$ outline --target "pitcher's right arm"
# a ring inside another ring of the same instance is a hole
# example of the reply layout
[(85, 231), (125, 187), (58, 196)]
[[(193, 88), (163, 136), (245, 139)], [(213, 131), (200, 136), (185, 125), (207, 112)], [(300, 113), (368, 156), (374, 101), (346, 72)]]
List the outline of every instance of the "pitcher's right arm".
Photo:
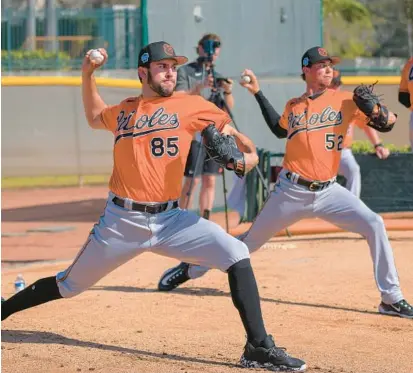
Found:
[(89, 126), (95, 129), (107, 129), (101, 118), (101, 114), (107, 106), (99, 94), (97, 88), (95, 78), (93, 74), (95, 70), (104, 64), (107, 60), (108, 55), (105, 49), (101, 48), (99, 50), (104, 57), (104, 60), (100, 64), (96, 64), (90, 60), (90, 56), (91, 50), (87, 52), (84, 58), (82, 66), (82, 96), (85, 114)]
[(287, 130), (282, 127), (279, 122), (281, 117), (268, 100), (264, 95), (260, 88), (258, 81), (254, 73), (251, 70), (245, 69), (242, 75), (248, 75), (252, 80), (248, 83), (243, 81), (240, 83), (243, 87), (247, 88), (249, 92), (253, 94), (259, 105), (263, 116), (268, 127), (274, 135), (278, 138), (287, 138)]

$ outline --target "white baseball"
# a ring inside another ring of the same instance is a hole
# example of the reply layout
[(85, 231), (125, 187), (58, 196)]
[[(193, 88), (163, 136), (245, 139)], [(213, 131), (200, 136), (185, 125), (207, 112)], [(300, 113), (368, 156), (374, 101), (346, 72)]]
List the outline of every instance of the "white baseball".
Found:
[(251, 77), (247, 75), (242, 75), (244, 76), (241, 76), (242, 81), (245, 83), (251, 83)]
[(104, 58), (104, 57), (100, 51), (96, 49), (94, 50), (92, 50), (89, 56), (90, 61), (96, 64), (100, 64), (103, 62)]

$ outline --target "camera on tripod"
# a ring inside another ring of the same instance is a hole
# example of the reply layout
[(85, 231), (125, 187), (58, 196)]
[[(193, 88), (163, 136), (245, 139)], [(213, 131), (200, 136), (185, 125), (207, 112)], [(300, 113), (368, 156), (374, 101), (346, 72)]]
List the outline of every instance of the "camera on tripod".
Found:
[(202, 47), (204, 51), (207, 56), (205, 58), (206, 61), (211, 62), (213, 61), (213, 55), (215, 54), (215, 50), (220, 47), (221, 44), (220, 41), (215, 40), (211, 39), (207, 39), (202, 42)]

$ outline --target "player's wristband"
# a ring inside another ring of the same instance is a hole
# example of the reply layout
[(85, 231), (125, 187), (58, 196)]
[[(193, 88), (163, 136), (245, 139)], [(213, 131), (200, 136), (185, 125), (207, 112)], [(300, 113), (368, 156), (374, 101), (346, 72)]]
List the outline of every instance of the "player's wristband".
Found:
[(379, 147), (383, 147), (383, 144), (381, 143), (377, 143), (379, 144), (374, 145), (374, 149), (377, 149)]
[(227, 92), (225, 91), (222, 93), (225, 95), (231, 95), (232, 93), (232, 91)]

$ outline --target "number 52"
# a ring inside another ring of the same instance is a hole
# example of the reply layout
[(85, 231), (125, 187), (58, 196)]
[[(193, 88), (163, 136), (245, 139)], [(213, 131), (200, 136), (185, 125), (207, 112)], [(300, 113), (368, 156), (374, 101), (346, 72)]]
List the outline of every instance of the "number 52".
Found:
[(326, 133), (325, 136), (325, 148), (328, 150), (332, 150), (336, 149), (336, 150), (340, 151), (344, 148), (342, 148), (342, 144), (344, 139), (344, 136), (342, 135), (337, 135), (333, 133)]

